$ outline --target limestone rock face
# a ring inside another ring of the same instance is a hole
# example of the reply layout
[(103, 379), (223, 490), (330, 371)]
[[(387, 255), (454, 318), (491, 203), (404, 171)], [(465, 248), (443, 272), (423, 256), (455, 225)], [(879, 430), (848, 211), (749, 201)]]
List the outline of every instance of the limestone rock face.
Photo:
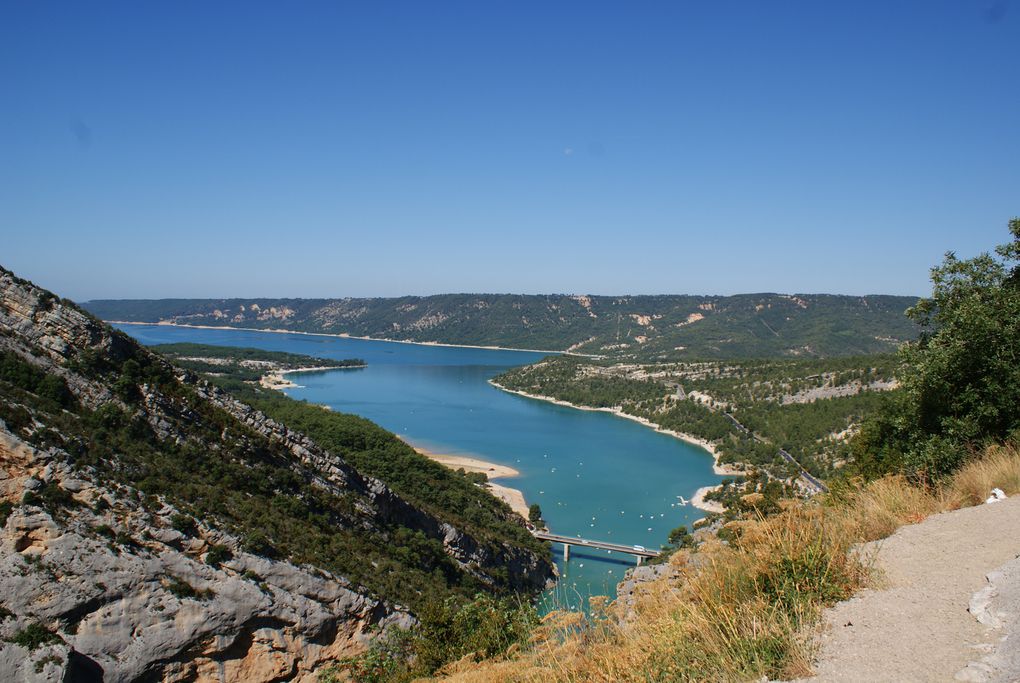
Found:
[[(0, 623), (0, 680), (87, 680), (101, 674), (104, 681), (127, 681), (148, 678), (177, 681), (208, 680), (259, 681), (315, 679), (310, 673), (323, 662), (356, 653), (381, 629), (396, 624), (407, 628), (414, 620), (404, 610), (360, 594), (339, 576), (242, 552), (238, 539), (202, 525), (193, 539), (169, 527), (176, 509), (166, 504), (155, 515), (141, 507), (130, 489), (113, 494), (59, 462), (55, 454), (36, 450), (5, 430), (0, 430), (0, 460), (3, 466), (0, 497), (12, 502), (36, 485), (55, 485), (72, 495), (77, 504), (66, 508), (58, 519), (41, 507), (26, 504), (14, 507), (0, 533), (0, 594), (7, 609), (15, 615)], [(58, 633), (63, 642), (31, 650), (5, 641), (34, 623)], [(204, 552), (211, 542), (228, 546), (234, 557), (214, 567), (203, 561)], [(103, 512), (94, 512), (98, 499), (107, 501)]]

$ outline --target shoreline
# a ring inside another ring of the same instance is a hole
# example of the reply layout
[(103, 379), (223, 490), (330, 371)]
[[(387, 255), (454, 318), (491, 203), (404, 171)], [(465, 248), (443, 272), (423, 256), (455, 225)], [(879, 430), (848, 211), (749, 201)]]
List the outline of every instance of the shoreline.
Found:
[(305, 367), (283, 370), (275, 370), (262, 375), (258, 384), (264, 388), (280, 390), (290, 388), (301, 388), (301, 386), (286, 378), (286, 375), (294, 373), (313, 372), (318, 372), (336, 370), (361, 369), (367, 367), (366, 363), (359, 365), (337, 366), (319, 366)]
[(744, 471), (734, 468), (731, 464), (719, 464), (719, 454), (714, 445), (707, 441), (693, 435), (664, 428), (645, 418), (626, 413), (619, 408), (595, 407), (579, 405), (551, 397), (529, 393), (504, 387), (493, 380), (488, 380), (489, 384), (503, 391), (531, 399), (539, 400), (574, 409), (597, 412), (605, 412), (637, 422), (656, 431), (673, 437), (706, 450), (713, 458), (713, 470), (716, 475), (723, 476), (743, 475)]
[(709, 513), (721, 513), (725, 511), (725, 508), (717, 502), (705, 500), (705, 496), (710, 492), (721, 488), (721, 485), (705, 486), (698, 489), (690, 502), (692, 506)]
[(496, 483), (492, 480), (519, 477), (519, 472), (511, 467), (494, 463), (470, 456), (436, 453), (412, 443), (398, 434), (399, 438), (421, 455), (452, 470), (463, 469), (467, 472), (475, 472), (484, 474), (487, 478), (486, 487), (492, 495), (502, 500), (517, 514), (525, 520), (528, 520), (529, 508), (527, 502), (522, 492), (518, 489)]
[(103, 320), (108, 324), (137, 325), (199, 329), (247, 331), (280, 334), (292, 334), (372, 341), (423, 346), (437, 346), (441, 347), (523, 352), (565, 355), (592, 358), (598, 357), (590, 354), (581, 354), (560, 350), (533, 349), (487, 345), (458, 344), (439, 342), (419, 342), (415, 341), (352, 335), (344, 333), (311, 332), (274, 328), (256, 328), (225, 326), (188, 324), (164, 322), (146, 322), (115, 320)]

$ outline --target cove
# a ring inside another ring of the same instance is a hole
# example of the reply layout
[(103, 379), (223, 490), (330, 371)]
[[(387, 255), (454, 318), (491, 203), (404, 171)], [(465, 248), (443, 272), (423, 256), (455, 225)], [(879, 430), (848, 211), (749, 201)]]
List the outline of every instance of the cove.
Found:
[[(712, 469), (712, 458), (704, 449), (608, 413), (578, 410), (504, 392), (487, 381), (508, 368), (535, 362), (546, 354), (533, 352), (408, 344), (317, 335), (224, 329), (118, 324), (118, 328), (145, 344), (185, 342), (256, 348), (337, 359), (357, 357), (367, 361), (367, 368), (289, 375), (299, 386), (286, 390), (289, 396), (368, 418), (418, 446), (437, 452), (472, 456), (518, 469), (521, 476), (499, 482), (521, 490), (529, 503), (538, 503), (553, 533), (656, 549), (666, 542), (669, 531), (682, 523), (689, 526), (704, 513), (679, 503), (679, 495), (690, 500), (698, 488), (720, 482)], [(565, 564), (561, 546), (553, 546), (562, 578), (544, 598), (543, 607), (585, 607), (589, 595), (615, 596), (616, 584), (636, 561), (631, 556), (575, 546)]]

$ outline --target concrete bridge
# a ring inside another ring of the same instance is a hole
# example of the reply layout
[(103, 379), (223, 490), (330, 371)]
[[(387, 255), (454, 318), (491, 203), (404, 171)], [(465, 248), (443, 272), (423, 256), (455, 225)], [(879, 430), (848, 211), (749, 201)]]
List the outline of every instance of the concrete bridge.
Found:
[(576, 546), (610, 551), (633, 555), (637, 558), (637, 565), (641, 564), (643, 559), (655, 557), (659, 555), (658, 551), (648, 549), (639, 545), (627, 545), (560, 535), (536, 530), (533, 535), (538, 539), (563, 544), (564, 548), (564, 560), (569, 561), (570, 546)]

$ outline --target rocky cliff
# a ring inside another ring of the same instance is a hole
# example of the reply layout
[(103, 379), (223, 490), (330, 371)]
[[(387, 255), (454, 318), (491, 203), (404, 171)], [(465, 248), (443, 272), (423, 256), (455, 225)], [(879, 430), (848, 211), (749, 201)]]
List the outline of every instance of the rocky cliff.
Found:
[[(440, 516), (414, 507), (378, 480), (361, 474), (341, 457), (186, 372), (177, 369), (74, 306), (0, 269), (0, 546), (0, 680), (286, 680), (307, 678), (321, 662), (357, 652), (386, 627), (413, 623), (409, 609), (394, 604), (385, 587), (401, 584), (401, 576), (375, 577), (404, 570), (453, 586), (464, 584), (492, 590), (537, 590), (552, 574), (549, 557), (519, 544), (477, 538)], [(366, 566), (369, 571), (353, 583), (334, 569)]]
[[(404, 610), (365, 595), (341, 578), (317, 569), (264, 558), (241, 550), (239, 539), (202, 523), (183, 533), (172, 526), (181, 513), (170, 504), (147, 510), (133, 489), (111, 487), (68, 465), (65, 452), (35, 449), (5, 429), (0, 430), (0, 497), (9, 502), (31, 501), (12, 508), (0, 535), (0, 597), (8, 616), (0, 626), (4, 640), (0, 650), (0, 680), (49, 681), (216, 680), (259, 681), (302, 679), (321, 662), (358, 652), (380, 627), (411, 624), (412, 617)], [(212, 566), (208, 563), (211, 548), (226, 548), (232, 557)], [(45, 500), (64, 499), (59, 507)], [(37, 632), (34, 642), (23, 634)]]

